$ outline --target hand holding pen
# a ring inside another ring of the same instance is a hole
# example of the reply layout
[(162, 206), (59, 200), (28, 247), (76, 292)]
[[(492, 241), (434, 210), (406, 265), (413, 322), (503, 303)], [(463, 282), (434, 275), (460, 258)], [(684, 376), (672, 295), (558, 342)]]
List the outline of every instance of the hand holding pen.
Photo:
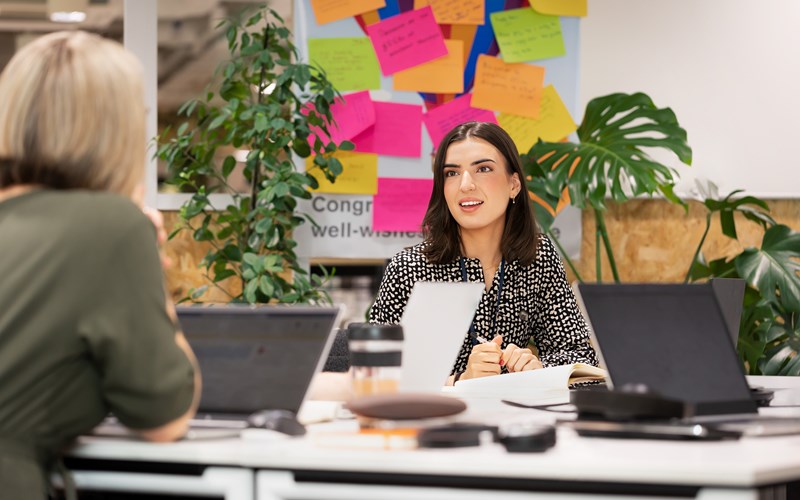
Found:
[(491, 341), (477, 334), (475, 338), (478, 343), (474, 346), (467, 363), (467, 368), (460, 379), (466, 379), (500, 374), (503, 366), (510, 372), (524, 371), (542, 368), (542, 364), (538, 357), (534, 355), (530, 349), (517, 346), (510, 343), (505, 349), (501, 349), (502, 343), (502, 336), (498, 335)]

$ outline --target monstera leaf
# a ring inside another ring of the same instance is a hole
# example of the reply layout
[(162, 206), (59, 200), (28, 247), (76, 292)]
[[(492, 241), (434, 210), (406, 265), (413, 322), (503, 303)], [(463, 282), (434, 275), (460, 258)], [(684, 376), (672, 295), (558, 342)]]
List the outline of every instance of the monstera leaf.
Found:
[(761, 248), (748, 248), (735, 258), (735, 262), (738, 273), (750, 284), (759, 290), (764, 298), (772, 302), (781, 304), (786, 310), (800, 315), (800, 259), (800, 233), (795, 232), (785, 225), (775, 225), (766, 231), (762, 241)]
[(571, 203), (583, 209), (587, 205), (599, 210), (604, 209), (606, 196), (620, 202), (645, 194), (660, 193), (674, 203), (685, 204), (672, 191), (677, 173), (673, 168), (663, 165), (649, 156), (647, 150), (655, 148), (670, 150), (684, 163), (690, 166), (692, 155), (685, 130), (678, 124), (675, 114), (670, 108), (658, 109), (647, 95), (642, 93), (628, 94), (617, 93), (593, 99), (588, 105), (582, 122), (577, 131), (580, 144), (567, 142), (555, 143), (539, 141), (530, 151), (552, 179), (548, 184), (551, 196), (559, 196), (563, 187), (568, 186)]
[(526, 177), (525, 181), (526, 187), (533, 202), (535, 217), (537, 222), (545, 232), (550, 230), (554, 221), (560, 197), (560, 193), (553, 195), (550, 191), (554, 189), (549, 184), (551, 180), (541, 166), (531, 154), (522, 154), (520, 157), (521, 166)]

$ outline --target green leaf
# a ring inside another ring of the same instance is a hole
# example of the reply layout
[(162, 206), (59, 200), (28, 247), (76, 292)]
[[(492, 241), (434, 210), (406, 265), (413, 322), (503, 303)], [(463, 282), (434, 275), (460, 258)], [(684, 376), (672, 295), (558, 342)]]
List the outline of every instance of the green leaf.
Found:
[(268, 126), (268, 122), (266, 116), (262, 113), (257, 113), (255, 118), (254, 125), (254, 129), (258, 132), (263, 132), (267, 130)]
[(261, 291), (261, 293), (267, 297), (271, 297), (274, 293), (274, 285), (267, 275), (262, 275), (259, 280), (259, 288)]
[(643, 93), (629, 94), (618, 93), (594, 99), (587, 106), (583, 121), (577, 130), (581, 143), (552, 143), (539, 141), (531, 150), (548, 176), (552, 175), (557, 193), (568, 185), (572, 203), (581, 208), (588, 206), (601, 210), (605, 208), (605, 199), (607, 195), (616, 201), (624, 201), (640, 195), (660, 192), (662, 186), (674, 184), (677, 176), (675, 169), (653, 160), (646, 151), (654, 148), (672, 151), (684, 164), (691, 165), (691, 150), (686, 140), (687, 135), (670, 108), (658, 109), (649, 97)]
[(220, 114), (214, 118), (209, 125), (207, 129), (208, 130), (210, 131), (215, 129), (222, 125), (225, 121), (227, 117), (223, 114)]
[(736, 269), (739, 273), (749, 284), (757, 289), (765, 299), (781, 305), (787, 310), (800, 314), (800, 260), (800, 234), (785, 225), (777, 225), (770, 228), (765, 232), (760, 249), (754, 248), (747, 248), (735, 258)]
[(208, 285), (203, 285), (201, 286), (190, 290), (190, 298), (195, 301), (199, 299), (200, 297), (206, 293), (208, 289)]
[(232, 155), (228, 155), (223, 162), (222, 169), (222, 173), (223, 177), (227, 179), (235, 167), (236, 165), (236, 160)]
[(258, 288), (259, 282), (256, 278), (247, 282), (244, 288), (244, 297), (247, 302), (251, 304), (257, 303), (256, 292)]

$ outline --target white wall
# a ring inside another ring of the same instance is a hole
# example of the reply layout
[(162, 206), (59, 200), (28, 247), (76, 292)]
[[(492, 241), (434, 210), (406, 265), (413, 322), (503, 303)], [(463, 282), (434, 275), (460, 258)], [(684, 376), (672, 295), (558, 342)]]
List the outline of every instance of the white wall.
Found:
[(800, 155), (796, 146), (800, 141), (800, 0), (590, 0), (588, 16), (581, 23), (580, 57), (579, 122), (586, 104), (594, 97), (616, 92), (646, 92), (660, 108), (671, 107), (686, 130), (693, 150), (693, 166), (686, 167), (673, 157), (658, 155), (681, 172), (680, 192), (694, 188), (694, 177), (714, 181), (724, 194), (734, 189), (745, 189), (748, 193), (766, 198), (800, 198)]

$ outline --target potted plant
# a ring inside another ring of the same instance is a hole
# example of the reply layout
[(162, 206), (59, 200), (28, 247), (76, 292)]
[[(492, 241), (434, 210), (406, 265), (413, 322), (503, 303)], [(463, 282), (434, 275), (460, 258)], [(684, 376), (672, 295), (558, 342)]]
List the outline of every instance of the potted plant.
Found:
[[(183, 104), (177, 114), (186, 118), (172, 137), (160, 144), (156, 155), (167, 163), (172, 183), (194, 195), (180, 209), (180, 225), (173, 233), (190, 230), (195, 241), (208, 243), (211, 249), (202, 261), (209, 284), (190, 291), (189, 300), (201, 300), (209, 285), (220, 288), (231, 300), (251, 303), (327, 301), (327, 295), (319, 289), (324, 277), (311, 275), (299, 264), (292, 235), (297, 226), (309, 220), (309, 215), (297, 211), (297, 198), (311, 198), (308, 189), (319, 186), (313, 174), (322, 175), (332, 181), (342, 170), (342, 164), (330, 153), (354, 148), (350, 142), (336, 143), (330, 140), (331, 106), (339, 95), (323, 71), (299, 62), (285, 22), (273, 11), (264, 7), (250, 7), (238, 15), (224, 20), (218, 26), (226, 35), (230, 59), (222, 64), (206, 95)], [(310, 171), (298, 171), (292, 155), (304, 158), (315, 155)], [(234, 175), (246, 179), (247, 189), (237, 189), (233, 183)], [(233, 149), (247, 151), (244, 165), (238, 164)], [(224, 148), (231, 150), (220, 162), (217, 153)], [(221, 205), (212, 194), (227, 194)]]
[[(674, 195), (673, 188), (678, 175), (677, 171), (652, 159), (646, 152), (650, 147), (670, 150), (685, 164), (691, 164), (691, 150), (673, 112), (669, 108), (659, 109), (645, 93), (625, 94), (618, 93), (594, 99), (588, 103), (583, 120), (577, 131), (580, 143), (540, 141), (521, 157), (527, 176), (527, 188), (538, 205), (537, 214), (544, 231), (558, 244), (550, 229), (559, 199), (566, 191), (573, 206), (593, 210), (596, 227), (595, 261), (597, 281), (601, 281), (601, 250), (606, 253), (615, 283), (620, 281), (615, 258), (604, 220), (607, 198), (622, 203), (635, 197), (660, 193), (666, 200), (687, 207), (686, 202)], [(800, 375), (800, 251), (800, 234), (772, 219), (767, 203), (753, 196), (738, 196), (741, 191), (735, 191), (720, 200), (712, 184), (702, 202), (707, 211), (705, 230), (689, 263), (684, 282), (720, 277), (739, 277), (746, 280), (747, 287), (740, 329), (738, 352), (749, 374), (775, 374)], [(748, 247), (737, 254), (706, 262), (702, 250), (714, 215), (718, 213), (724, 235), (737, 240), (735, 213), (762, 226), (765, 231), (760, 248)], [(568, 256), (561, 252), (578, 279), (583, 280)]]

